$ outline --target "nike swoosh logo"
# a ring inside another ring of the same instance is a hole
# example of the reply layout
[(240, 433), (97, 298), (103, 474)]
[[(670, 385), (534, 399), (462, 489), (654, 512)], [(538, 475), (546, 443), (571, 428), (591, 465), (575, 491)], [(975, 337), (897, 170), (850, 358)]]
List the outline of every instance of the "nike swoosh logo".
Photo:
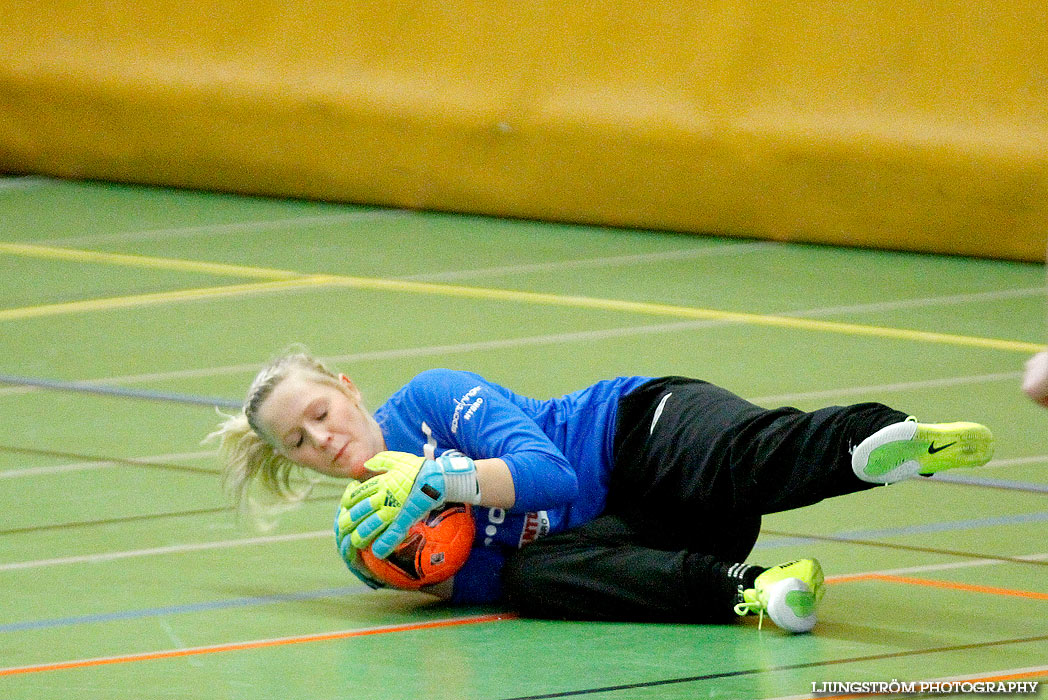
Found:
[(649, 434), (653, 434), (656, 424), (662, 415), (667, 402), (672, 395), (672, 391), (663, 396), (654, 413), (653, 419), (650, 426)]
[(957, 443), (955, 441), (939, 447), (935, 446), (934, 442), (929, 446), (928, 451), (929, 454), (934, 454), (947, 448)]

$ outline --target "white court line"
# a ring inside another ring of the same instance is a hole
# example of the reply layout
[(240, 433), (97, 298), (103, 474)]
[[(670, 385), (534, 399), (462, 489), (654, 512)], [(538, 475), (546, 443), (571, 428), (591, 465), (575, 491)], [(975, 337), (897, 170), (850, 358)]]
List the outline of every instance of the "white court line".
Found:
[(953, 377), (857, 387), (847, 387), (824, 390), (754, 397), (748, 400), (758, 404), (787, 403), (804, 400), (830, 399), (870, 393), (912, 391), (933, 388), (953, 387), (1002, 381), (1016, 381), (1023, 376), (1023, 371), (1015, 371), (971, 376)]
[[(836, 578), (842, 578), (867, 575), (901, 575), (981, 567), (1008, 564), (1013, 562), (991, 559), (970, 559), (962, 561), (946, 563), (923, 565), (882, 570), (851, 573), (826, 577), (827, 582), (831, 582)], [(1028, 561), (1041, 561), (1048, 560), (1048, 553), (1032, 554), (1015, 556), (1010, 558)]]
[[(133, 558), (173, 554), (297, 541), (334, 536), (331, 529), (317, 531), (198, 543), (192, 543), (140, 549), (4, 563), (0, 565), (0, 572), (31, 569), (74, 564), (91, 564)], [(850, 576), (874, 574), (893, 575), (998, 565), (1009, 563), (1003, 560), (971, 559), (959, 562), (846, 574)], [(1012, 557), (1016, 559), (1038, 561), (1048, 559), (1048, 552)], [(827, 577), (829, 581), (835, 577)]]
[[(899, 383), (838, 388), (818, 391), (747, 397), (751, 402), (759, 404), (788, 403), (806, 400), (843, 398), (877, 392), (896, 392), (971, 385), (1004, 381), (1019, 381), (1023, 372), (1010, 372), (942, 378)], [(524, 346), (563, 342), (563, 335), (553, 336), (533, 336), (525, 344), (519, 339), (386, 351), (323, 358), (326, 363), (346, 364), (414, 357), (517, 348)], [(222, 374), (253, 373), (258, 371), (260, 364), (254, 363), (216, 368), (210, 368), (87, 380), (102, 384), (118, 383), (127, 384), (183, 378), (208, 377)], [(35, 387), (0, 387), (0, 395), (32, 393), (43, 390)], [(575, 340), (598, 339), (586, 337), (586, 333), (573, 334)], [(602, 340), (610, 337), (603, 331), (594, 331)], [(624, 336), (634, 333), (624, 332)], [(661, 328), (655, 332), (666, 331)]]
[[(322, 357), (323, 362), (334, 364), (345, 364), (426, 357), (447, 354), (469, 353), (573, 342), (596, 341), (631, 336), (681, 331), (717, 325), (723, 322), (715, 321), (683, 321), (610, 329), (530, 336), (515, 338), (431, 346), (404, 348)], [(245, 373), (255, 374), (265, 361), (223, 366), (110, 377), (82, 381), (103, 384), (130, 384), (179, 379), (200, 378)], [(43, 390), (37, 387), (2, 387), (0, 395), (31, 393)]]
[[(323, 358), (327, 362), (344, 364), (478, 352), (577, 342), (590, 342), (644, 335), (679, 332), (722, 325), (723, 321), (681, 321), (588, 331), (552, 334), (444, 345), (406, 348), (331, 356)], [(810, 316), (840, 314), (842, 309), (848, 309), (850, 313), (885, 311), (904, 307), (929, 306), (1042, 294), (1044, 289), (1038, 287), (1001, 291), (876, 303), (858, 306), (832, 307), (785, 313), (784, 316)], [(81, 380), (101, 384), (129, 384), (257, 372), (263, 364), (259, 362), (242, 364)], [(0, 395), (34, 393), (43, 390), (36, 387), (1, 387)], [(986, 381), (986, 376), (974, 378), (976, 382)], [(791, 394), (782, 396), (803, 398), (804, 395)], [(912, 388), (924, 388), (924, 385), (914, 384)], [(1011, 379), (1002, 374), (999, 379)], [(965, 378), (957, 378), (949, 381), (961, 381)]]
[(727, 256), (762, 251), (782, 244), (770, 242), (764, 243), (730, 244), (680, 250), (562, 261), (438, 272), (399, 277), (394, 279), (418, 281), (446, 281), (466, 279), (477, 276), (570, 270), (606, 266), (613, 266), (666, 261), (672, 261), (714, 256)]
[(105, 469), (130, 466), (127, 461), (142, 461), (144, 466), (148, 466), (147, 462), (170, 462), (174, 461), (200, 459), (217, 456), (218, 451), (200, 451), (196, 452), (167, 454), (148, 457), (133, 457), (121, 462), (97, 460), (56, 465), (24, 468), (0, 471), (0, 479), (28, 477)]
[[(189, 649), (174, 630), (170, 623), (164, 617), (160, 617), (156, 620), (177, 651), (185, 651)], [(184, 657), (189, 665), (199, 668), (203, 668), (203, 663), (193, 655)]]
[(985, 466), (989, 467), (998, 466), (998, 467), (1023, 465), (1032, 464), (1036, 464), (1048, 461), (1048, 455), (1037, 455), (1033, 456), (996, 460), (992, 460)]
[[(149, 462), (161, 462), (213, 458), (220, 454), (216, 451), (197, 452), (137, 457), (133, 457), (121, 462), (101, 461), (79, 462), (58, 465), (13, 469), (0, 472), (0, 479), (38, 476), (132, 466), (127, 461), (143, 462), (143, 466), (148, 466)], [(1048, 463), (1048, 454), (1024, 457), (996, 460), (991, 460), (985, 467), (1005, 467), (1032, 464)], [(327, 479), (323, 478), (317, 483), (327, 483)], [(331, 483), (340, 483), (332, 478)]]
[(184, 544), (133, 550), (25, 561), (0, 564), (0, 572), (33, 569), (54, 566), (76, 564), (91, 564), (133, 558), (220, 549), (244, 546), (263, 545), (329, 537), (333, 538), (333, 531), (329, 529), (318, 531), (199, 543)]
[(349, 212), (341, 214), (296, 217), (292, 218), (203, 225), (77, 236), (34, 241), (35, 245), (63, 246), (140, 241), (181, 238), (219, 234), (241, 233), (278, 227), (307, 226), (355, 222), (412, 215), (409, 210), (379, 210), (375, 211)]
[(873, 313), (914, 308), (922, 308), (929, 305), (955, 305), (975, 302), (996, 301), (1015, 298), (1046, 296), (1046, 287), (1040, 285), (1033, 287), (998, 290), (892, 301), (833, 307), (806, 311), (786, 312), (779, 315), (791, 317), (802, 317), (859, 313)]

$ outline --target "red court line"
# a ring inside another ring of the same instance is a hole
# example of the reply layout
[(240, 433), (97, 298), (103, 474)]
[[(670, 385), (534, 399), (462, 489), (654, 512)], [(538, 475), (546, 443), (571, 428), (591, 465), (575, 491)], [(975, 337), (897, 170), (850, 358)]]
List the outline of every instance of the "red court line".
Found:
[[(962, 682), (1003, 682), (1034, 678), (1048, 678), (1048, 666), (1041, 668), (1019, 673), (969, 678), (964, 678)], [(876, 692), (874, 693), (841, 695), (829, 696), (810, 696), (816, 700), (860, 700), (864, 698), (889, 695), (896, 695), (900, 693), (884, 693)], [(940, 682), (949, 679), (939, 679)], [(926, 682), (937, 682), (934, 680)]]
[(870, 573), (864, 574), (848, 575), (828, 578), (826, 583), (840, 583), (865, 580), (872, 580), (940, 588), (997, 595), (1009, 596), (1037, 600), (1048, 600), (1048, 593), (1044, 593), (988, 586), (967, 584), (947, 581), (883, 574)]
[(141, 661), (175, 658), (216, 653), (272, 647), (301, 643), (336, 640), (373, 635), (432, 629), (516, 619), (517, 615), (510, 613), (495, 614), (446, 619), (427, 622), (340, 631), (242, 642), (105, 657), (0, 669), (0, 677), (12, 675), (81, 668)]

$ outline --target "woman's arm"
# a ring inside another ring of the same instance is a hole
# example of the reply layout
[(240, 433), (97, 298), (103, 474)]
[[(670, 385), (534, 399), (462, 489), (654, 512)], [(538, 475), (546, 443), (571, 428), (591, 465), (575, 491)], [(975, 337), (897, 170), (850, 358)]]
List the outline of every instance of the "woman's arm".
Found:
[(409, 424), (425, 423), (436, 453), (443, 454), (449, 447), (473, 459), (483, 473), (478, 473), (481, 503), (489, 507), (511, 508), (517, 511), (534, 511), (548, 509), (571, 503), (578, 494), (577, 475), (565, 456), (532, 417), (510, 399), (512, 393), (474, 373), (442, 369), (421, 372), (408, 384), (399, 409)]
[(480, 505), (490, 507), (509, 509), (513, 507), (516, 500), (515, 487), (510, 469), (504, 460), (497, 458), (475, 460), (480, 496)]

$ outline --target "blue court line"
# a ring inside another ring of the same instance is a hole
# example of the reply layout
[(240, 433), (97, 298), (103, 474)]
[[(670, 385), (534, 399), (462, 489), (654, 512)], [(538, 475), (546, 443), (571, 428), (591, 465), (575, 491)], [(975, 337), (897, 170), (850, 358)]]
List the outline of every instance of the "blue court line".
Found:
[(275, 603), (305, 601), (349, 595), (356, 595), (371, 590), (359, 585), (354, 586), (325, 589), (309, 592), (280, 594), (153, 608), (28, 621), (0, 625), (0, 633), (53, 628), (83, 624), (147, 618), (152, 617), (271, 604)]
[(980, 486), (1019, 491), (1048, 493), (1048, 484), (1019, 481), (945, 473), (937, 473), (930, 480), (940, 482)]
[[(1022, 524), (1048, 521), (1048, 512), (1036, 513), (954, 521), (889, 528), (846, 531), (838, 532), (828, 536), (830, 538), (839, 538), (843, 541), (851, 539), (876, 539), (917, 534), (926, 534), (997, 526)], [(817, 540), (801, 537), (785, 537), (757, 543), (754, 549), (771, 549), (803, 544), (808, 544), (826, 540), (825, 536)]]
[[(325, 589), (310, 592), (279, 594), (163, 607), (27, 621), (0, 625), (0, 633), (46, 629), (84, 624), (148, 618), (169, 615), (264, 605), (285, 602), (307, 601), (346, 595), (358, 595), (369, 591), (361, 586), (356, 586)], [(921, 534), (1048, 521), (1048, 512), (955, 521), (892, 528), (857, 530), (834, 533), (831, 537), (845, 539), (874, 539), (913, 534)], [(813, 539), (800, 537), (790, 538), (786, 537), (757, 543), (753, 550), (770, 549), (817, 542)]]
[(86, 382), (58, 380), (0, 374), (0, 383), (19, 386), (30, 386), (53, 390), (115, 396), (148, 400), (211, 406), (223, 408), (238, 409), (242, 407), (242, 401), (220, 398), (119, 387)]

